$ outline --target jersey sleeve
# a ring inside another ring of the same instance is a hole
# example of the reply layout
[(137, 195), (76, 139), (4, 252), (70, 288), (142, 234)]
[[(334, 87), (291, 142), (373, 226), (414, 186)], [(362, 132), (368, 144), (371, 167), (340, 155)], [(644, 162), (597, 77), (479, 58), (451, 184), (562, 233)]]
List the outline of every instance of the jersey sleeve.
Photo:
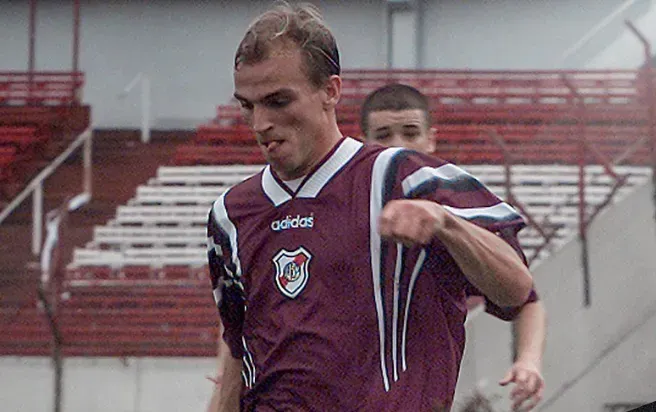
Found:
[[(460, 167), (437, 158), (410, 151), (402, 151), (397, 154), (398, 168), (390, 168), (388, 173), (396, 173), (396, 176), (387, 177), (395, 181), (397, 196), (402, 198), (431, 200), (440, 204), (449, 212), (496, 234), (512, 247), (526, 266), (527, 260), (521, 248), (517, 235), (526, 224), (522, 216), (511, 206), (492, 193), (483, 183)], [(466, 294), (470, 296), (484, 296), (486, 304), (486, 311), (502, 320), (512, 320), (520, 311), (522, 307), (498, 307), (466, 280)], [(453, 265), (453, 275), (465, 277), (457, 265)], [(537, 300), (537, 294), (533, 290), (526, 303)]]
[(209, 271), (214, 298), (224, 327), (223, 338), (230, 350), (233, 357), (239, 359), (243, 354), (242, 338), (244, 315), (244, 299), (243, 286), (240, 280), (238, 262), (233, 253), (234, 247), (226, 226), (231, 225), (224, 208), (223, 195), (213, 206), (209, 214), (207, 229), (208, 243), (208, 257)]
[(432, 200), (442, 205), (451, 213), (500, 235), (525, 259), (516, 237), (517, 233), (526, 225), (522, 216), (511, 206), (492, 193), (483, 183), (460, 167), (437, 158), (410, 151), (400, 152), (399, 156), (405, 157), (402, 163), (397, 181), (400, 185), (404, 198), (412, 199), (416, 198)]
[(482, 292), (468, 282), (465, 293), (468, 297), (473, 296), (479, 296), (484, 298), (485, 311), (489, 314), (503, 321), (513, 321), (519, 314), (522, 308), (527, 304), (538, 301), (539, 297), (535, 289), (532, 289), (525, 303), (520, 306), (502, 307), (489, 300)]

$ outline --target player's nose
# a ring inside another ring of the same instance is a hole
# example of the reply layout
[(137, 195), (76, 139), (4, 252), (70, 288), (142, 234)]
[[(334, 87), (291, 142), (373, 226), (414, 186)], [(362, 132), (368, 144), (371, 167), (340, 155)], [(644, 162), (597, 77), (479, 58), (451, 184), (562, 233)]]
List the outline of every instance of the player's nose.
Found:
[(405, 142), (401, 134), (399, 133), (394, 133), (389, 137), (388, 142), (388, 146), (397, 147), (403, 147), (405, 146)]
[(272, 123), (267, 109), (260, 106), (255, 106), (253, 110), (251, 117), (251, 126), (256, 133), (264, 133), (272, 127)]

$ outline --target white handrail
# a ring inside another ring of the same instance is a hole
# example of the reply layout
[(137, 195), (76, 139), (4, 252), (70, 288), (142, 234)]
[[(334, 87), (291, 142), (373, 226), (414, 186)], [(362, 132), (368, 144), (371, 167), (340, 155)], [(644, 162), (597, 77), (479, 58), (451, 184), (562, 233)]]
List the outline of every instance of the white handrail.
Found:
[(32, 236), (32, 253), (37, 256), (40, 252), (42, 239), (43, 205), (43, 198), (42, 193), (43, 185), (43, 181), (51, 175), (80, 145), (84, 144), (83, 155), (84, 174), (83, 179), (83, 199), (91, 200), (91, 147), (92, 135), (91, 128), (88, 128), (83, 132), (68, 146), (69, 147), (47, 166), (24, 188), (22, 192), (11, 201), (0, 214), (0, 225), (31, 193), (33, 197)]
[(595, 36), (628, 8), (634, 4), (638, 0), (628, 0), (623, 3), (586, 33), (562, 54), (560, 64), (562, 67), (566, 60), (582, 48)]
[(133, 78), (118, 96), (119, 99), (124, 99), (138, 83), (141, 87), (141, 141), (147, 144), (150, 140), (150, 130), (151, 94), (150, 78), (141, 72)]

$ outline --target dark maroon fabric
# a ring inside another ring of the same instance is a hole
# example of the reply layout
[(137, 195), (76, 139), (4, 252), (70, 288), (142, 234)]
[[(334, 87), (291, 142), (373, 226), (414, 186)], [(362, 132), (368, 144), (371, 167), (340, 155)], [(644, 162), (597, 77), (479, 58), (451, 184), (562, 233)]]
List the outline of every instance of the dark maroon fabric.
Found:
[[(276, 207), (262, 189), (263, 172), (234, 187), (212, 209), (208, 223), (210, 273), (225, 331), (224, 336), (234, 358), (242, 358), (245, 388), (242, 397), (242, 409), (248, 411), (431, 411), (437, 406), (451, 405), (464, 345), (465, 293), (468, 281), (437, 239), (424, 252), (426, 257), (413, 286), (412, 273), (423, 250), (418, 247), (404, 249), (397, 256), (397, 245), (382, 241), (380, 260), (372, 259), (372, 240), (370, 227), (372, 167), (384, 148), (366, 145), (312, 198), (294, 197)], [(384, 177), (384, 202), (404, 197), (426, 198), (457, 207), (477, 207), (493, 205), (501, 201), (483, 187), (467, 183), (462, 187), (435, 187), (404, 194), (401, 181), (423, 166), (440, 167), (444, 161), (403, 150), (395, 156)], [(479, 220), (474, 222), (496, 231), (511, 227), (515, 233), (524, 224), (520, 218), (504, 221)], [(217, 223), (222, 209), (226, 212), (234, 233)], [(380, 288), (374, 286), (372, 260), (380, 267)], [(395, 294), (395, 264), (400, 257), (402, 265)], [(407, 328), (404, 335), (404, 316), (409, 305)], [(381, 307), (377, 310), (375, 297), (382, 296)], [(385, 338), (381, 352), (381, 332)]]

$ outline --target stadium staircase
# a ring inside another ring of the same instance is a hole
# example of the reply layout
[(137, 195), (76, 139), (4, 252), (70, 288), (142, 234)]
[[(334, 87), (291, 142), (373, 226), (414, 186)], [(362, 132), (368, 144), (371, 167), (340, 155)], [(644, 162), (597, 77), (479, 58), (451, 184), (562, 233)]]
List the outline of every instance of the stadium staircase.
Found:
[[(648, 114), (649, 97), (644, 94), (643, 78), (635, 72), (497, 72), (376, 71), (346, 71), (344, 75), (344, 95), (337, 115), (343, 134), (359, 137), (358, 107), (365, 95), (376, 87), (395, 81), (415, 85), (432, 99), (432, 117), (438, 134), (437, 155), (462, 166), (515, 206), (528, 218), (530, 224), (520, 237), (534, 266), (578, 233), (580, 209), (590, 217), (650, 178), (648, 141), (652, 138)], [(215, 120), (199, 126), (191, 141), (177, 145), (170, 159), (161, 165), (120, 203), (108, 221), (94, 226), (92, 239), (83, 247), (75, 247), (63, 281), (59, 315), (64, 337), (64, 353), (71, 356), (213, 356), (216, 352), (216, 314), (206, 274), (205, 226), (210, 203), (224, 190), (261, 169), (263, 160), (252, 135), (242, 121), (237, 105), (219, 105)], [(2, 353), (38, 355), (48, 353), (49, 337), (42, 325), (24, 329), (10, 329), (16, 345), (0, 342)], [(100, 170), (101, 174), (115, 180), (117, 175)], [(581, 195), (580, 175), (585, 183), (585, 194)]]

